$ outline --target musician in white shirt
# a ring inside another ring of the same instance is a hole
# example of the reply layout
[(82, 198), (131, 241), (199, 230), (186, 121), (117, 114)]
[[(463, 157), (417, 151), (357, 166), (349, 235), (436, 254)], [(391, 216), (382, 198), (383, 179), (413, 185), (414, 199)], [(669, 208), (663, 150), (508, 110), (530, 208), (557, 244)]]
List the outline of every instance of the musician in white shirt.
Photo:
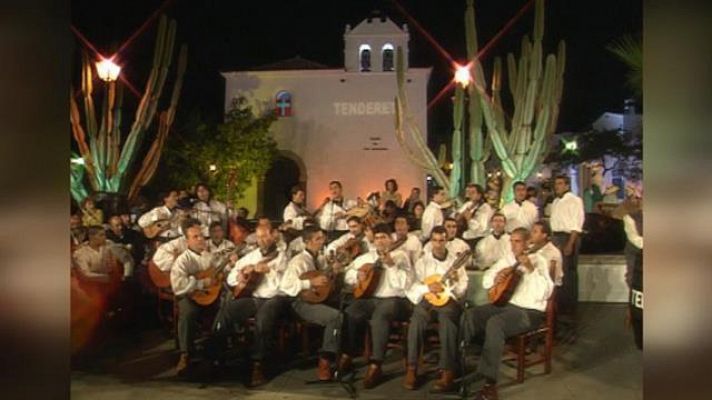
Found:
[(346, 212), (357, 205), (356, 201), (352, 200), (346, 200), (343, 195), (342, 185), (340, 181), (330, 181), (329, 186), (331, 197), (327, 197), (318, 209), (319, 217), (318, 217), (321, 228), (327, 232), (328, 242), (330, 242), (348, 231), (347, 222), (347, 217)]
[[(301, 279), (302, 274), (311, 271), (322, 271), (326, 269), (324, 257), (319, 255), (326, 239), (324, 232), (316, 226), (307, 226), (303, 231), (303, 236), (305, 243), (305, 250), (290, 260), (280, 283), (279, 289), (286, 295), (292, 297), (298, 296), (304, 290), (309, 290), (315, 287), (329, 284), (329, 280), (326, 276), (321, 275), (308, 279)], [(320, 381), (329, 381), (332, 377), (331, 363), (339, 352), (343, 317), (339, 309), (325, 303), (313, 304), (305, 301), (298, 297), (292, 303), (292, 308), (301, 319), (324, 327), (322, 345), (319, 351), (319, 357), (317, 375)]]
[[(439, 322), (439, 336), (441, 345), (439, 367), (441, 371), (440, 379), (433, 385), (433, 390), (439, 392), (450, 391), (453, 387), (454, 376), (459, 363), (457, 354), (458, 350), (457, 342), (459, 321), (462, 308), (460, 302), (467, 289), (468, 279), (465, 268), (461, 266), (454, 272), (452, 281), (447, 284), (437, 282), (425, 285), (426, 278), (436, 274), (446, 274), (458, 257), (454, 253), (447, 250), (447, 233), (444, 227), (438, 226), (432, 229), (430, 241), (433, 251), (425, 251), (422, 257), (416, 262), (414, 282), (406, 292), (408, 299), (415, 305), (410, 321), (408, 336), (407, 372), (403, 386), (407, 389), (414, 391), (417, 379), (417, 368), (418, 360), (425, 338), (425, 331), (430, 321), (434, 319)], [(437, 307), (424, 298), (427, 293), (438, 294), (445, 291), (451, 297), (445, 305)]]
[(519, 227), (523, 227), (530, 231), (533, 223), (538, 220), (538, 209), (536, 205), (527, 199), (527, 188), (525, 183), (519, 180), (513, 184), (514, 199), (510, 202), (504, 205), (500, 211), (506, 218), (507, 222), (505, 230), (510, 232)]
[(545, 260), (551, 274), (553, 282), (557, 286), (561, 286), (564, 274), (562, 264), (562, 256), (560, 251), (551, 241), (551, 229), (548, 223), (544, 221), (537, 221), (532, 226), (530, 238), (531, 249), (536, 249), (537, 254), (541, 255)]
[(353, 216), (347, 219), (347, 224), (349, 231), (348, 233), (341, 236), (327, 245), (325, 249), (325, 255), (330, 256), (333, 254), (338, 253), (339, 249), (352, 239), (357, 239), (359, 248), (358, 255), (368, 252), (371, 246), (365, 232), (363, 223), (360, 218)]
[(491, 218), (490, 225), (492, 230), (491, 233), (477, 243), (475, 254), (475, 265), (477, 269), (483, 270), (489, 268), (497, 261), (507, 254), (511, 252), (510, 235), (505, 232), (506, 220), (504, 215), (500, 213), (494, 213)]
[(477, 373), (485, 378), (485, 385), (474, 398), (497, 398), (497, 380), (506, 338), (532, 329), (538, 326), (544, 321), (547, 302), (551, 295), (554, 285), (551, 279), (546, 261), (538, 254), (525, 254), (530, 234), (525, 228), (517, 228), (510, 235), (512, 252), (500, 260), (484, 273), (482, 284), (484, 289), (488, 290), (504, 279), (502, 272), (509, 267), (515, 267), (521, 278), (508, 302), (504, 305), (486, 304), (467, 309), (463, 313), (461, 332), (464, 343), (470, 343), (476, 337), (484, 333), (484, 343), (481, 357), (477, 367)]
[(207, 242), (207, 249), (209, 252), (229, 256), (231, 263), (225, 267), (225, 271), (229, 272), (232, 266), (240, 257), (239, 251), (236, 250), (236, 246), (232, 241), (225, 239), (225, 232), (220, 221), (213, 221), (209, 228), (209, 239)]
[(212, 193), (209, 187), (204, 183), (198, 183), (195, 187), (196, 202), (193, 204), (193, 208), (191, 213), (193, 217), (201, 221), (204, 236), (209, 237), (209, 228), (213, 222), (222, 222), (227, 216), (227, 208), (225, 204), (212, 198)]
[(387, 223), (380, 223), (373, 227), (375, 248), (357, 258), (346, 270), (345, 283), (349, 285), (356, 285), (365, 279), (367, 271), (363, 269), (366, 264), (377, 265), (382, 268), (378, 281), (372, 283), (375, 287), (371, 295), (355, 299), (345, 310), (346, 329), (343, 353), (339, 363), (339, 369), (343, 374), (350, 369), (352, 358), (355, 354), (364, 335), (366, 322), (370, 325), (372, 350), (363, 384), (367, 390), (377, 384), (382, 376), (381, 366), (385, 354), (392, 321), (405, 320), (410, 315), (410, 306), (404, 292), (412, 282), (412, 268), (407, 254), (401, 250), (389, 251), (392, 244), (391, 229)]
[(304, 205), (305, 195), (305, 191), (299, 186), (294, 186), (291, 190), (291, 200), (285, 208), (283, 212), (283, 222), (296, 231), (301, 232), (305, 219), (309, 218), (310, 216)]
[(152, 257), (152, 261), (158, 268), (160, 270), (164, 272), (170, 272), (172, 266), (177, 257), (187, 250), (187, 242), (184, 235), (170, 241), (159, 245)]
[(578, 300), (578, 280), (577, 267), (580, 244), (580, 236), (583, 229), (585, 215), (583, 202), (581, 198), (570, 192), (570, 177), (563, 175), (555, 177), (554, 188), (556, 196), (552, 204), (551, 211), (550, 225), (553, 233), (552, 240), (562, 253), (564, 274), (562, 287), (557, 296), (557, 314), (574, 316)]
[(78, 246), (72, 255), (74, 265), (83, 279), (90, 281), (105, 283), (110, 283), (113, 268), (117, 267), (116, 263), (119, 263), (123, 268), (122, 280), (130, 277), (133, 273), (134, 262), (131, 255), (125, 247), (106, 239), (106, 234), (104, 228), (98, 225), (87, 227), (87, 233), (88, 241)]
[(479, 240), (488, 234), (489, 228), (489, 222), (494, 211), (493, 209), (486, 201), (482, 185), (471, 183), (466, 186), (465, 195), (468, 200), (458, 209), (455, 215), (456, 219), (461, 219), (465, 221), (466, 229), (463, 230), (462, 237), (470, 246), (470, 248), (474, 248)]
[(426, 207), (421, 220), (421, 227), (420, 240), (424, 243), (430, 238), (430, 234), (434, 227), (442, 225), (444, 218), (441, 206), (447, 199), (447, 195), (444, 189), (439, 186), (433, 187), (433, 194), (431, 200)]
[[(447, 240), (446, 249), (450, 252), (457, 256), (459, 254), (465, 251), (470, 250), (470, 246), (463, 240), (457, 237), (457, 231), (458, 229), (456, 219), (448, 217), (444, 219), (443, 227), (444, 227), (447, 233)], [(432, 252), (432, 245), (428, 241), (423, 247), (423, 252)], [(464, 266), (466, 267), (470, 264), (468, 263)]]
[(395, 231), (392, 236), (392, 239), (394, 243), (403, 238), (406, 238), (405, 242), (398, 248), (407, 254), (412, 266), (420, 258), (422, 251), (422, 244), (416, 234), (409, 232), (410, 229), (409, 224), (409, 219), (406, 214), (397, 215), (394, 221), (394, 225)]
[(137, 222), (140, 227), (144, 229), (156, 222), (162, 220), (166, 220), (170, 221), (170, 227), (157, 235), (155, 238), (162, 242), (166, 242), (177, 237), (181, 236), (180, 226), (181, 222), (176, 208), (178, 200), (177, 190), (172, 190), (162, 194), (161, 197), (163, 204), (154, 208), (141, 216)]
[[(278, 248), (273, 233), (273, 227), (262, 227), (256, 230), (258, 246), (260, 246), (237, 261), (227, 277), (227, 283), (234, 295), (236, 288), (243, 291), (238, 298), (231, 296), (222, 304), (215, 321), (212, 338), (215, 347), (213, 357), (219, 358), (224, 352), (227, 336), (232, 332), (235, 324), (244, 324), (248, 318), (255, 317), (254, 343), (251, 348), (252, 370), (250, 384), (251, 388), (266, 383), (263, 368), (264, 360), (269, 358), (274, 338), (278, 319), (284, 317), (288, 311), (289, 299), (279, 291), (279, 285), (287, 263), (285, 251)], [(248, 279), (257, 279), (257, 284), (248, 281)]]

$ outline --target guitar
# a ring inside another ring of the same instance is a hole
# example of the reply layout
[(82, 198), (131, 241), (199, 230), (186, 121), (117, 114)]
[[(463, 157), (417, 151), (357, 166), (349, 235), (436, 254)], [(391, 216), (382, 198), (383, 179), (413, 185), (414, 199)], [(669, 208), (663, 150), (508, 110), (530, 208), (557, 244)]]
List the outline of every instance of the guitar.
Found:
[(456, 220), (458, 228), (461, 232), (467, 231), (468, 225), (467, 218), (465, 218), (465, 214), (470, 214), (470, 218), (474, 217), (477, 212), (481, 206), (485, 203), (485, 201), (481, 201), (477, 203), (473, 202), (471, 206), (470, 206), (461, 213), (458, 214)]
[[(237, 284), (233, 289), (233, 298), (250, 297), (262, 281), (264, 277), (264, 273), (260, 273), (254, 270), (254, 267), (253, 270), (247, 273), (241, 273)], [(266, 264), (278, 257), (279, 251), (275, 249), (262, 258), (257, 264)]]
[(149, 260), (147, 266), (148, 273), (151, 280), (154, 285), (159, 289), (163, 288), (167, 288), (171, 286), (170, 277), (170, 272), (160, 270), (153, 260)]
[[(520, 281), (523, 274), (518, 268), (521, 262), (517, 261), (514, 265), (503, 269), (497, 273), (497, 277), (499, 277), (499, 283), (495, 283), (488, 291), (488, 298), (491, 303), (497, 306), (502, 306), (508, 303)], [(522, 253), (526, 255), (537, 252), (541, 247), (542, 246), (528, 250)], [(498, 278), (495, 278), (495, 282), (497, 282)]]
[[(220, 265), (211, 267), (205, 270), (201, 271), (194, 275), (197, 280), (208, 278), (211, 278), (211, 284), (201, 290), (193, 291), (189, 296), (193, 301), (202, 306), (208, 306), (214, 303), (218, 299), (223, 286), (223, 282), (225, 279), (225, 267), (231, 262), (228, 256)], [(224, 255), (237, 251), (234, 249), (228, 249), (214, 253), (216, 254)]]
[[(327, 271), (317, 270), (313, 270), (305, 272), (298, 277), (303, 280), (311, 279), (320, 276), (325, 276), (327, 279), (327, 284), (320, 286), (313, 286), (308, 289), (303, 290), (299, 293), (299, 297), (304, 301), (311, 304), (315, 304), (322, 303), (330, 297), (336, 286), (335, 279), (339, 272), (341, 272), (340, 269), (334, 267), (333, 262)], [(331, 259), (333, 260), (334, 256), (332, 251)]]
[(363, 233), (353, 238), (349, 238), (343, 245), (336, 249), (335, 260), (343, 265), (347, 265), (351, 263), (355, 258), (364, 253), (363, 244), (362, 242), (365, 235)]
[(434, 274), (429, 276), (424, 279), (424, 284), (429, 285), (434, 283), (438, 283), (442, 284), (444, 291), (437, 293), (428, 292), (423, 296), (428, 302), (434, 306), (439, 307), (443, 306), (448, 303), (452, 294), (450, 284), (456, 272), (464, 263), (468, 261), (471, 255), (471, 250), (467, 250), (460, 253), (453, 263), (444, 274)]
[(159, 235), (165, 231), (171, 228), (172, 225), (181, 221), (188, 216), (184, 211), (178, 210), (174, 215), (169, 218), (160, 219), (143, 228), (142, 229), (144, 234), (148, 239), (152, 239)]
[[(362, 298), (366, 298), (371, 297), (377, 288), (381, 278), (384, 269), (381, 255), (379, 253), (379, 258), (373, 263), (366, 263), (358, 269), (366, 274), (363, 279), (359, 279), (354, 287), (353, 294), (355, 299)], [(395, 250), (407, 241), (407, 235), (400, 238), (390, 245), (386, 253), (389, 253)]]

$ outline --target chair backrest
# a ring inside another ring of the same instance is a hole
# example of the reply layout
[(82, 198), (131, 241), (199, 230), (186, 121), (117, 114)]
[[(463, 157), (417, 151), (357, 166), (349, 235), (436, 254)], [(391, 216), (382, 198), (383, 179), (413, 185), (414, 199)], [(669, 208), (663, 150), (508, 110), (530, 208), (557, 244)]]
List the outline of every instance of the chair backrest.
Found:
[(555, 321), (556, 301), (557, 287), (555, 286), (552, 291), (552, 292), (547, 302), (546, 310), (545, 325), (549, 328), (550, 332), (554, 328)]

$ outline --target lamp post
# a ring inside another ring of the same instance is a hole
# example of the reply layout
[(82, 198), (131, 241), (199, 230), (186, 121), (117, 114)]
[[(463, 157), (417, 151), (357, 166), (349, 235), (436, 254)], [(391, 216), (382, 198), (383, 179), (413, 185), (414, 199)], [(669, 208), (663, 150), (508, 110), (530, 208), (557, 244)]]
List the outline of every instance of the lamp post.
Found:
[(121, 69), (121, 67), (114, 63), (112, 59), (102, 59), (95, 63), (98, 77), (102, 80), (106, 82), (113, 82), (117, 80)]
[(472, 77), (470, 71), (470, 65), (456, 65), (453, 80), (456, 84), (453, 114), (453, 124), (454, 126), (452, 148), (452, 155), (454, 167), (451, 171), (450, 184), (450, 196), (453, 198), (459, 198), (461, 190), (463, 189), (467, 180), (466, 174), (468, 157), (465, 132), (469, 131), (465, 128), (467, 124), (465, 116), (465, 106), (467, 102), (467, 88), (472, 81)]

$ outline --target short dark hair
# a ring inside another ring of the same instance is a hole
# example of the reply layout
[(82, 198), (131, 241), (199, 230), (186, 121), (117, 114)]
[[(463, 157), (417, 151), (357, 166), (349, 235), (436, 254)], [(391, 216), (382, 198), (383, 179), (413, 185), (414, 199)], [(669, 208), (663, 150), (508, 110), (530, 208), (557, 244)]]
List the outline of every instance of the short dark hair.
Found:
[(384, 204), (384, 208), (398, 208), (396, 204), (393, 200), (387, 200)]
[(361, 219), (357, 216), (351, 216), (345, 221), (348, 223), (352, 221), (356, 221), (358, 224), (362, 224), (362, 223)]
[(105, 230), (103, 226), (97, 225), (93, 225), (86, 227), (87, 237), (88, 238), (90, 238), (101, 232), (105, 232)]
[(166, 198), (169, 197), (172, 192), (177, 192), (177, 190), (175, 189), (169, 189), (159, 192), (159, 198), (162, 203), (163, 203)]
[(547, 221), (543, 220), (539, 220), (535, 222), (534, 221), (533, 226), (535, 225), (540, 226), (542, 230), (547, 236), (550, 239), (552, 235), (552, 231), (550, 225)]
[(513, 183), (512, 187), (515, 188), (518, 186), (524, 186), (526, 189), (526, 185), (525, 182), (521, 181), (517, 181)]
[(194, 188), (194, 192), (196, 195), (197, 197), (197, 192), (200, 187), (202, 187), (206, 189), (209, 193), (210, 196), (208, 197), (212, 197), (212, 191), (208, 185), (206, 183), (202, 182), (198, 182), (195, 186)]
[(498, 211), (499, 212), (496, 212), (491, 216), (490, 221), (491, 221), (496, 217), (502, 217), (505, 221), (506, 223), (507, 219), (506, 216), (502, 213)]
[(291, 188), (290, 192), (290, 196), (292, 197), (296, 194), (301, 191), (304, 192), (304, 191), (300, 185), (295, 185)]
[(394, 191), (397, 191), (398, 189), (398, 185), (395, 179), (393, 178), (386, 180), (385, 183), (386, 189), (387, 187), (389, 182), (392, 182), (394, 187)]
[(538, 192), (538, 189), (536, 187), (532, 186), (528, 186), (527, 188), (527, 192), (534, 192), (535, 196)]
[(413, 209), (417, 206), (419, 205), (423, 207), (424, 208), (425, 208), (425, 204), (421, 201), (416, 201), (415, 203), (414, 201), (412, 208), (413, 206)]
[(380, 222), (375, 225), (372, 229), (374, 235), (379, 233), (383, 233), (384, 234), (389, 235), (392, 233), (392, 229), (390, 225), (391, 224)]
[(558, 176), (557, 174), (554, 180), (555, 181), (560, 179), (563, 180), (569, 187), (571, 184), (570, 177), (567, 175), (563, 174), (559, 174)]
[(513, 230), (510, 234), (511, 235), (517, 234), (521, 236), (524, 241), (528, 240), (530, 236), (530, 231), (523, 227), (518, 227)]
[(403, 212), (397, 212), (394, 218), (394, 222), (399, 219), (404, 219), (409, 226), (410, 224), (409, 218), (407, 214)]
[(446, 229), (442, 226), (437, 226), (432, 229), (430, 236), (432, 239), (433, 234), (442, 234), (447, 235), (447, 233)]
[(342, 185), (340, 181), (337, 180), (333, 180), (329, 182), (329, 186), (333, 185), (334, 184), (338, 185), (339, 188), (342, 188)]
[(322, 232), (322, 230), (319, 226), (313, 225), (309, 225), (311, 226), (305, 226), (302, 232), (302, 237), (304, 242), (306, 242), (312, 240), (314, 236), (320, 232)]
[(435, 187), (434, 185), (432, 192), (433, 196), (444, 190), (445, 189), (441, 186), (437, 185)]
[(187, 238), (187, 232), (189, 228), (196, 227), (196, 226), (200, 228), (201, 224), (200, 220), (190, 217), (188, 218), (182, 222), (181, 227), (183, 233), (186, 238)]
[(222, 223), (219, 221), (212, 221), (209, 226), (209, 230), (211, 230), (215, 227), (221, 227), (222, 229)]
[(483, 195), (484, 195), (485, 192), (483, 186), (479, 184), (475, 183), (468, 183), (466, 186), (466, 188), (474, 188), (477, 192), (478, 194)]
[(446, 217), (445, 219), (444, 217), (443, 224), (444, 227), (445, 222), (453, 222), (457, 223), (457, 220), (454, 218), (450, 217)]

